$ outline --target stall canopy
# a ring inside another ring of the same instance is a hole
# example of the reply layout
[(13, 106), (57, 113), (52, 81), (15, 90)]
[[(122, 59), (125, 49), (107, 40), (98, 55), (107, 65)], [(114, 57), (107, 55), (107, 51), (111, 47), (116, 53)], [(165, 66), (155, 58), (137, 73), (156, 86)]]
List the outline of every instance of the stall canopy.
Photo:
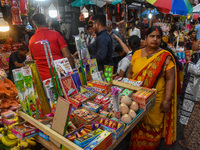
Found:
[(193, 7), (193, 13), (195, 13), (200, 12), (200, 4), (199, 4)]
[(110, 4), (114, 5), (118, 3), (122, 3), (122, 0), (75, 0), (75, 1), (71, 3), (72, 7), (76, 6), (77, 7), (86, 6), (91, 4), (92, 5), (96, 5), (100, 7), (102, 7), (107, 3), (112, 3)]
[[(156, 15), (160, 13), (156, 10), (154, 9), (152, 10), (146, 10), (142, 13), (142, 17), (143, 17), (149, 14), (150, 12), (154, 15)], [(141, 15), (140, 14), (140, 16), (141, 16)]]
[(180, 15), (185, 16), (189, 13), (192, 13), (193, 9), (191, 5), (188, 0), (148, 0), (146, 1), (153, 5), (157, 7), (159, 10), (161, 12), (169, 14)]

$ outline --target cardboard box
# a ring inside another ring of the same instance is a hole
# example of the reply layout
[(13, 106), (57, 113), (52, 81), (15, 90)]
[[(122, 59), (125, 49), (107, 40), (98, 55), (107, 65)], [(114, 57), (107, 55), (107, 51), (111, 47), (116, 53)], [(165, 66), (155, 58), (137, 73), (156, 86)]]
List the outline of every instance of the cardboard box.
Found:
[(85, 147), (85, 150), (100, 150), (107, 149), (112, 143), (112, 134), (108, 131), (103, 131), (99, 136), (92, 141), (89, 145)]
[[(52, 117), (44, 116), (38, 119), (37, 120), (43, 124), (50, 128), (51, 127), (50, 122), (54, 119)], [(48, 141), (50, 141), (49, 138), (50, 137), (43, 132), (39, 130), (39, 136)]]
[(132, 95), (133, 100), (137, 102), (137, 103), (141, 105), (145, 105), (151, 100), (155, 97), (156, 97), (156, 90), (147, 88), (141, 88), (141, 89)]
[(101, 108), (101, 105), (93, 101), (88, 101), (83, 103), (82, 102), (82, 107), (90, 110), (96, 113), (98, 113)]
[[(117, 140), (124, 132), (125, 124), (121, 122), (117, 121), (114, 122), (116, 122), (122, 125), (120, 127), (116, 129), (117, 128), (113, 128), (109, 126), (106, 126), (101, 123), (100, 122), (101, 118), (97, 118), (99, 119), (95, 119), (97, 120), (94, 122), (99, 123), (103, 126), (103, 130), (106, 130), (112, 133), (112, 137)], [(106, 118), (102, 118), (110, 121), (114, 121), (109, 119)]]
[[(90, 126), (94, 127), (92, 131), (91, 129), (91, 132), (89, 132), (86, 134), (78, 138), (76, 138), (74, 139), (74, 143), (83, 148), (84, 147), (87, 145), (93, 140), (100, 134), (104, 131), (102, 130), (103, 128), (100, 124), (96, 124), (96, 127), (94, 123), (90, 123), (90, 124), (83, 125), (83, 126), (74, 131), (69, 134), (68, 134), (65, 136), (66, 138), (72, 136), (78, 132), (80, 134), (81, 134), (81, 130), (84, 129), (88, 129), (87, 125), (88, 126)], [(63, 146), (61, 147), (64, 149), (67, 147)], [(98, 129), (98, 131), (94, 131), (96, 130)], [(96, 134), (93, 136), (91, 135)]]
[[(85, 123), (89, 123), (96, 119), (96, 118), (100, 115), (96, 113), (84, 108), (80, 108), (78, 109), (77, 109), (70, 114), (73, 116), (74, 116), (74, 118), (78, 119), (80, 122)], [(81, 116), (82, 114), (82, 112), (86, 112), (85, 115), (83, 114), (85, 116)], [(80, 111), (81, 112), (80, 115), (78, 115), (80, 114), (76, 112)]]
[[(23, 125), (26, 123), (29, 123), (27, 122), (24, 122), (20, 123), (16, 125), (14, 125), (12, 129), (12, 133), (19, 139), (21, 140), (25, 140), (35, 136), (38, 135), (39, 129), (35, 128), (36, 127), (31, 128), (27, 128)], [(26, 129), (24, 128), (28, 129), (25, 131), (19, 128), (22, 126), (25, 127), (22, 129)]]
[[(58, 133), (62, 135), (65, 135), (66, 129), (69, 119), (71, 108), (71, 104), (66, 101), (67, 100), (61, 97), (59, 97), (57, 103), (55, 114), (53, 120), (52, 126), (51, 128)], [(62, 145), (51, 138), (50, 139), (56, 146), (60, 147)]]
[(102, 89), (106, 90), (106, 94), (110, 92), (111, 92), (111, 88), (112, 84), (110, 83), (105, 82), (101, 81), (88, 81), (88, 86), (96, 87)]

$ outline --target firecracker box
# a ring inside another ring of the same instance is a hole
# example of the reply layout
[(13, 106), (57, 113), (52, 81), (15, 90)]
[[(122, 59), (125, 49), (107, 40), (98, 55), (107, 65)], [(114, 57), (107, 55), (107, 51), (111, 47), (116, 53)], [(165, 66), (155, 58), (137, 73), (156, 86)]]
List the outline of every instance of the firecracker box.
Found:
[(107, 149), (112, 143), (112, 136), (111, 132), (107, 131), (103, 131), (100, 135), (95, 138), (91, 143), (84, 148), (86, 150), (100, 150)]
[(30, 124), (31, 123), (25, 122), (21, 122), (23, 123), (20, 123), (16, 125), (14, 125), (12, 129), (12, 133), (19, 139), (21, 140), (25, 140), (35, 136), (38, 135), (39, 129), (38, 129)]
[[(51, 126), (50, 122), (52, 122), (53, 118), (48, 116), (44, 116), (36, 120), (38, 121), (50, 128)], [(48, 141), (50, 141), (49, 138), (49, 136), (45, 134), (45, 133), (40, 130), (39, 131), (39, 136)]]
[(11, 125), (17, 122), (18, 120), (17, 114), (14, 114), (16, 113), (11, 110), (8, 111), (1, 114), (2, 118), (2, 122), (7, 126)]
[(141, 89), (137, 91), (137, 92), (132, 95), (133, 100), (137, 102), (137, 103), (141, 105), (145, 105), (151, 100), (155, 97), (156, 97), (156, 90), (154, 89), (145, 88), (141, 88)]
[(76, 119), (83, 123), (87, 123), (85, 122), (89, 123), (96, 119), (96, 118), (100, 115), (92, 111), (85, 108), (80, 108), (78, 109), (77, 109), (72, 112), (71, 113), (72, 116)]
[[(73, 142), (79, 146), (83, 148), (84, 147), (87, 145), (99, 135), (99, 134), (103, 132), (103, 126), (102, 128), (101, 124), (100, 124), (91, 123), (84, 125), (70, 133), (65, 136), (67, 139)], [(66, 147), (62, 145), (62, 148), (63, 150), (68, 149)], [(95, 130), (99, 129), (97, 130), (100, 130), (95, 132)], [(85, 133), (82, 132), (83, 129)], [(87, 128), (87, 132), (86, 134), (86, 130)], [(95, 134), (94, 136), (92, 135)], [(83, 137), (84, 135), (84, 139)]]
[(82, 107), (90, 110), (96, 113), (98, 113), (101, 108), (101, 105), (93, 101), (85, 101), (87, 102), (82, 103)]
[(39, 136), (46, 140), (46, 141), (50, 141), (49, 139), (49, 135), (48, 137), (44, 132), (40, 131), (39, 132)]
[[(125, 124), (121, 122), (112, 120), (111, 119), (103, 118), (97, 118), (95, 122), (95, 123), (99, 123), (103, 126), (103, 130), (106, 130), (112, 133), (112, 137), (117, 140), (124, 132)], [(116, 123), (118, 127), (114, 127), (111, 125), (109, 125), (109, 121), (110, 122), (113, 121), (111, 122)], [(107, 121), (108, 121), (108, 125), (103, 124), (102, 122), (101, 124), (101, 120), (103, 119)]]
[(93, 81), (88, 81), (88, 86), (95, 87), (106, 90), (107, 93), (106, 94), (110, 92), (111, 92), (111, 88), (112, 84), (110, 83), (105, 82), (101, 81), (97, 81), (91, 80)]

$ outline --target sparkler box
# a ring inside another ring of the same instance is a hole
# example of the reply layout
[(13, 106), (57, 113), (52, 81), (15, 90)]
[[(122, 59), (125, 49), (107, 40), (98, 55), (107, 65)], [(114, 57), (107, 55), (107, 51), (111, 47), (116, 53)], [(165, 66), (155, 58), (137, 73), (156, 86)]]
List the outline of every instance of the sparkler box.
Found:
[(111, 83), (109, 83), (101, 81), (97, 81), (91, 80), (93, 81), (88, 81), (88, 86), (100, 88), (106, 90), (107, 93), (111, 92), (111, 85), (112, 87)]

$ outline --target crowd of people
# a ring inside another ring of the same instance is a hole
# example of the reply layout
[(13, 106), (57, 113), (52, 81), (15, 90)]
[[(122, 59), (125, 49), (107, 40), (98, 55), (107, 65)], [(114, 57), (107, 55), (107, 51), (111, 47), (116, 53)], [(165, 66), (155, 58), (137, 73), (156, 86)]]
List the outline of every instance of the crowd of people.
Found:
[[(136, 21), (132, 20), (130, 23), (130, 29), (127, 33), (128, 37), (128, 42), (123, 41), (119, 31), (112, 28), (112, 23), (110, 20), (106, 21), (106, 16), (102, 14), (98, 14), (93, 17), (93, 26), (88, 26), (87, 28), (86, 41), (91, 58), (96, 58), (99, 70), (103, 70), (105, 65), (109, 65), (114, 66), (114, 77), (117, 76), (126, 77), (135, 80), (142, 81), (144, 87), (153, 88), (157, 89), (156, 101), (153, 107), (145, 116), (142, 120), (133, 130), (131, 134), (130, 145), (130, 149), (137, 149), (141, 150), (146, 149), (157, 149), (161, 138), (165, 138), (165, 143), (169, 145), (176, 141), (177, 127), (177, 91), (180, 86), (178, 86), (178, 71), (181, 70), (182, 66), (172, 51), (168, 48), (166, 43), (162, 39), (163, 34), (161, 28), (157, 26), (153, 26), (149, 28), (147, 24), (144, 24), (142, 29), (136, 27)], [(64, 39), (59, 32), (51, 30), (47, 27), (46, 17), (42, 14), (34, 14), (32, 17), (32, 21), (36, 30), (36, 31), (29, 41), (29, 50), (37, 65), (41, 79), (42, 80), (50, 78), (50, 74), (45, 54), (43, 50), (43, 46), (40, 42), (41, 39), (47, 39), (50, 43), (53, 59), (67, 58), (74, 69), (74, 58), (76, 54), (72, 55), (70, 52)], [(189, 63), (186, 73), (182, 91), (183, 109), (180, 122), (185, 125), (184, 134), (185, 140), (179, 142), (182, 146), (194, 150), (200, 149), (200, 115), (199, 117), (200, 109), (200, 99), (194, 99), (193, 95), (194, 81), (200, 74), (200, 60), (195, 64)], [(193, 22), (187, 26), (189, 30), (188, 37), (184, 44), (186, 50), (199, 50), (199, 44), (200, 24), (194, 27)], [(23, 46), (19, 51), (11, 55), (10, 64), (10, 72), (15, 68), (24, 66), (23, 62), (28, 49), (27, 47)], [(182, 31), (184, 27), (181, 21), (177, 19), (174, 27), (172, 27), (169, 33), (169, 42), (174, 44), (174, 30)], [(145, 40), (145, 46), (141, 47), (141, 39)], [(13, 80), (11, 76), (8, 77)], [(140, 25), (143, 23), (141, 20)]]

